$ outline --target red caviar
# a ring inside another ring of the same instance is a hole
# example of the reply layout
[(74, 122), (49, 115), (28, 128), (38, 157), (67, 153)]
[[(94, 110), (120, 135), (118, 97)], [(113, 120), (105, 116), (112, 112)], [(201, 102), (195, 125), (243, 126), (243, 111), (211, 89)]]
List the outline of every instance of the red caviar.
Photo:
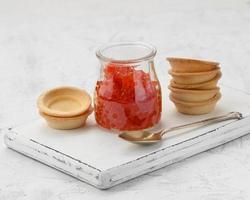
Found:
[(135, 67), (126, 65), (122, 66), (111, 63), (104, 68), (104, 76), (103, 80), (97, 82), (96, 88), (95, 109), (95, 117), (98, 124), (107, 129), (126, 130), (136, 130), (148, 128), (153, 126), (160, 121), (161, 114), (161, 93), (158, 81), (151, 81), (150, 74), (141, 70), (137, 70)]

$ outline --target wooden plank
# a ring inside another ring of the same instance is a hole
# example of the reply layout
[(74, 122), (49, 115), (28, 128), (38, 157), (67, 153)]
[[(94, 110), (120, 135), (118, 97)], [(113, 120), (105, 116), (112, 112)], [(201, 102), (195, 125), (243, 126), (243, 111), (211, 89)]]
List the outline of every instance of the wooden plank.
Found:
[(174, 163), (189, 157), (237, 138), (249, 133), (250, 131), (250, 117), (247, 117), (241, 120), (231, 122), (190, 139), (182, 141), (176, 144), (160, 149), (149, 154), (118, 166), (103, 171), (82, 161), (65, 154), (57, 150), (42, 144), (36, 141), (25, 137), (17, 133), (12, 130), (8, 130), (5, 135), (5, 144), (9, 147), (23, 154), (55, 168), (63, 172), (73, 176), (94, 186), (101, 189), (106, 189), (141, 175), (155, 170)]

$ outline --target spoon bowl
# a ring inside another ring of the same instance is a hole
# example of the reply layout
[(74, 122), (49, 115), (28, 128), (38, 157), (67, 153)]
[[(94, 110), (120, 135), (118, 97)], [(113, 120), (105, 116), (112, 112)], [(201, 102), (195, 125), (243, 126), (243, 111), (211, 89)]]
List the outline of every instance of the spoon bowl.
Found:
[(124, 132), (120, 134), (119, 133), (119, 137), (125, 140), (130, 142), (143, 144), (154, 143), (159, 141), (162, 140), (162, 136), (161, 131), (156, 133), (152, 133), (148, 131), (126, 131), (128, 132)]

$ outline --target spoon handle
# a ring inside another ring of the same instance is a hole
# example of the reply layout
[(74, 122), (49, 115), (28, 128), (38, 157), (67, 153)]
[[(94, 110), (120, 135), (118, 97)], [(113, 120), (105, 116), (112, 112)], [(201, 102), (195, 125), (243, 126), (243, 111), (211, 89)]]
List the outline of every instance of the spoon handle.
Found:
[(195, 126), (200, 125), (204, 125), (212, 123), (219, 122), (232, 119), (240, 119), (242, 118), (242, 114), (239, 112), (230, 112), (230, 113), (223, 115), (206, 119), (204, 120), (198, 121), (191, 123), (174, 127), (167, 129), (166, 129), (161, 132), (161, 136), (162, 136), (168, 132), (181, 129)]

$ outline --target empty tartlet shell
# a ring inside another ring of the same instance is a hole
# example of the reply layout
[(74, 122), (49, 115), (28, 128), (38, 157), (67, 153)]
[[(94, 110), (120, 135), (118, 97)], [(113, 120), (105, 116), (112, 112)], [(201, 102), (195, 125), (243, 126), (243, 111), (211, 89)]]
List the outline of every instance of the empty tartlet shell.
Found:
[(201, 102), (206, 101), (214, 97), (220, 90), (219, 86), (213, 89), (205, 90), (190, 90), (174, 88), (170, 86), (169, 85), (169, 89), (171, 90), (171, 95), (174, 99), (179, 100), (185, 102)]
[(60, 87), (49, 90), (40, 95), (38, 99), (37, 104), (38, 107), (40, 112), (45, 114), (48, 115), (58, 117), (71, 117), (83, 114), (85, 112), (88, 110), (91, 104), (91, 99), (88, 93), (84, 90), (79, 89), (74, 87)]
[(201, 72), (209, 71), (213, 70), (219, 66), (219, 63), (217, 62), (209, 61), (194, 59), (182, 58), (168, 57), (167, 59), (169, 62), (172, 68), (172, 71), (175, 72), (185, 72), (183, 73)]
[(212, 80), (217, 75), (220, 70), (220, 68), (218, 67), (210, 71), (204, 72), (185, 73), (174, 72), (171, 70), (169, 70), (169, 74), (172, 75), (172, 76), (174, 80), (177, 84), (187, 84), (185, 85), (196, 84), (203, 83)]
[(186, 102), (180, 101), (174, 98), (171, 94), (169, 95), (170, 99), (175, 105), (178, 111), (179, 112), (184, 114), (193, 115), (199, 115), (206, 114), (210, 112), (214, 109), (216, 104), (221, 97), (221, 93), (219, 91), (213, 98), (207, 101), (199, 102)]
[(71, 117), (61, 117), (51, 116), (46, 114), (42, 112), (39, 112), (42, 117), (47, 121), (48, 126), (54, 129), (65, 130), (75, 129), (80, 127), (84, 126), (89, 115), (93, 112), (93, 108), (91, 106), (86, 112), (80, 115)]
[(223, 74), (219, 71), (215, 78), (211, 80), (206, 82), (195, 84), (179, 84), (177, 83), (173, 80), (171, 80), (170, 85), (175, 88), (186, 89), (197, 89), (201, 90), (208, 89), (213, 89), (217, 87), (217, 84), (222, 75)]

